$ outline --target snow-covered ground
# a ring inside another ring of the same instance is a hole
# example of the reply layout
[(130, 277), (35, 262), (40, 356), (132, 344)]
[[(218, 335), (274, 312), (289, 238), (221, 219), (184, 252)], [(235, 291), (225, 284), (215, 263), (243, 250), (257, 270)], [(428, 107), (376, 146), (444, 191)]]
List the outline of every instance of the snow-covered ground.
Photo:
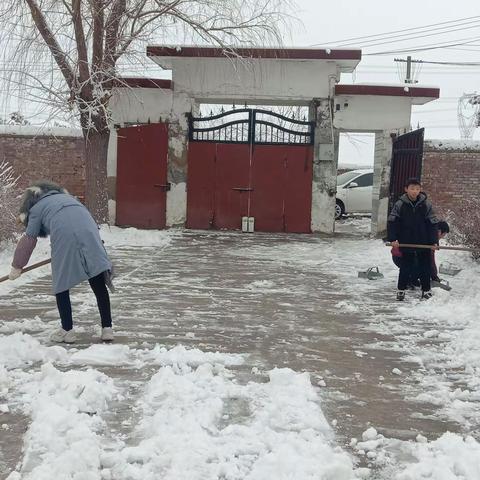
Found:
[[(465, 253), (437, 252), (438, 263), (449, 261), (463, 267), (458, 275), (450, 278), (452, 292), (438, 291), (432, 300), (421, 303), (419, 291), (411, 292), (404, 304), (394, 302), (397, 271), (383, 242), (359, 235), (340, 236), (334, 239), (311, 236), (192, 232), (150, 232), (109, 228), (101, 233), (118, 268), (117, 293), (112, 298), (118, 340), (110, 346), (97, 343), (91, 325), (96, 312), (92, 296), (85, 286), (71, 292), (80, 343), (69, 347), (49, 344), (48, 335), (58, 324), (54, 301), (49, 294), (48, 266), (0, 286), (0, 478), (34, 480), (54, 479), (170, 480), (357, 479), (364, 478), (464, 480), (480, 479), (480, 299), (477, 281), (480, 269)], [(358, 271), (377, 265), (385, 278), (373, 281), (358, 278)], [(10, 246), (0, 251), (0, 276), (8, 272), (12, 251)], [(368, 231), (368, 219), (351, 221), (356, 233)], [(48, 256), (48, 242), (38, 245), (35, 261)]]

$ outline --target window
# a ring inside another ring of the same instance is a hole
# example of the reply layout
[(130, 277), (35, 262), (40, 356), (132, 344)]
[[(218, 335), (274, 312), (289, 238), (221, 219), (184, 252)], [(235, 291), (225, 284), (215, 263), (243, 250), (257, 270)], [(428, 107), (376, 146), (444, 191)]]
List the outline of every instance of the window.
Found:
[(368, 187), (373, 185), (373, 173), (369, 173), (360, 176), (354, 180), (353, 181), (358, 184), (359, 187)]
[(358, 175), (358, 172), (353, 171), (349, 171), (337, 176), (337, 185), (340, 186), (345, 184), (355, 178), (356, 175)]

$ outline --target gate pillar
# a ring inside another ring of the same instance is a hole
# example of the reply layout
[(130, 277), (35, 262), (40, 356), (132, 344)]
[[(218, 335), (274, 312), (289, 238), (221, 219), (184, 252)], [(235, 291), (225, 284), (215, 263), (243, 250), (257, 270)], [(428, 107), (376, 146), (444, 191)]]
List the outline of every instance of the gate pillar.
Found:
[(338, 155), (339, 133), (333, 126), (333, 121), (331, 111), (331, 102), (327, 99), (322, 99), (311, 102), (310, 114), (311, 120), (315, 120), (315, 135), (313, 169), (312, 194), (312, 215), (311, 226), (312, 232), (334, 233), (334, 222), (336, 182)]
[(392, 139), (390, 131), (376, 131), (375, 136), (374, 165), (374, 176), (372, 194), (371, 234), (378, 237), (386, 235), (389, 204), (392, 145)]

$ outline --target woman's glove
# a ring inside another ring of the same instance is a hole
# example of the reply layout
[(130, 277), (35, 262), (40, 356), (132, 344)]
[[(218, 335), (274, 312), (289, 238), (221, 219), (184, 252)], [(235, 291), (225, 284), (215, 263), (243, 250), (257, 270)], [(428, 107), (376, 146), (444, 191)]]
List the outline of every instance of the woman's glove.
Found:
[(9, 279), (11, 280), (15, 280), (20, 277), (20, 276), (22, 273), (22, 269), (18, 269), (14, 267), (12, 267), (10, 272), (9, 275)]

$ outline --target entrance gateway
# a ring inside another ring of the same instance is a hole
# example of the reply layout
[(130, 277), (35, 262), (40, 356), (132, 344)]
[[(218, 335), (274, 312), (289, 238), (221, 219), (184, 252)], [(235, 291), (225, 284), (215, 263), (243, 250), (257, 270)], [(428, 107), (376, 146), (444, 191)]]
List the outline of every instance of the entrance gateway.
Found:
[(311, 233), (312, 179), (314, 132), (315, 122), (303, 121), (266, 110), (256, 109), (238, 109), (207, 117), (189, 117), (189, 126), (187, 205), (187, 227), (198, 229), (218, 229), (241, 230), (243, 217), (254, 217), (255, 231), (306, 233)]

